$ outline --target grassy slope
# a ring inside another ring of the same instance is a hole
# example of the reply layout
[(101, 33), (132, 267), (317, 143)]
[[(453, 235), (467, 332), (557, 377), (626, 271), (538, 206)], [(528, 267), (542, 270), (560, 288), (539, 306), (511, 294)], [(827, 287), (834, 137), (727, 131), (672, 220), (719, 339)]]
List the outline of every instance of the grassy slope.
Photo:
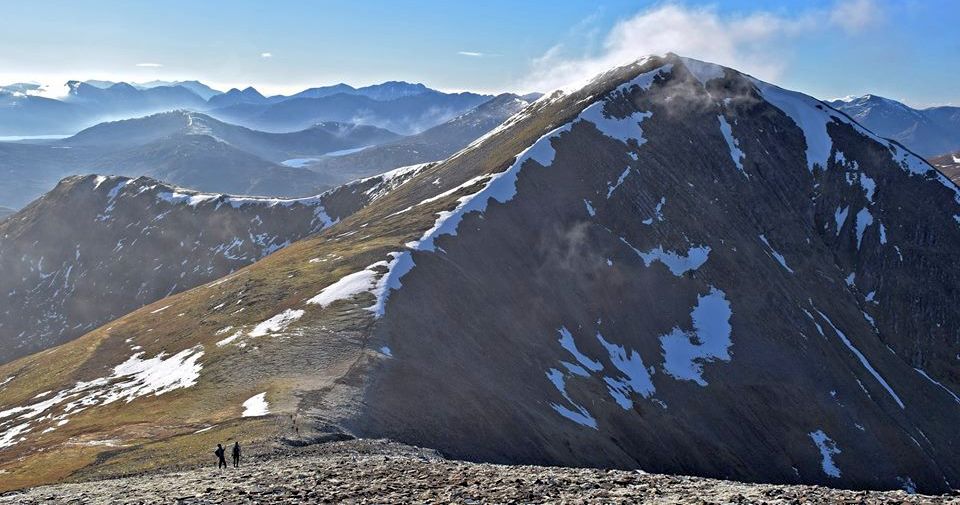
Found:
[[(366, 308), (373, 303), (368, 293), (324, 308), (303, 303), (332, 283), (398, 251), (433, 225), (437, 211), (453, 209), (458, 198), (477, 189), (465, 189), (402, 213), (394, 213), (454, 187), (478, 175), (502, 171), (512, 163), (516, 155), (548, 131), (567, 122), (588, 104), (586, 98), (601, 95), (623, 80), (660, 64), (656, 59), (641, 67), (629, 66), (574, 94), (533, 104), (519, 121), (444, 162), (425, 168), (417, 176), (373, 204), (318, 235), (299, 242), (221, 280), (164, 299), (125, 316), (70, 343), (0, 367), (0, 377), (17, 376), (0, 393), (0, 408), (27, 403), (39, 392), (65, 389), (77, 381), (103, 377), (132, 354), (131, 345), (142, 345), (146, 358), (204, 345), (203, 368), (197, 385), (158, 396), (141, 397), (129, 404), (121, 402), (84, 411), (51, 433), (39, 435), (42, 425), (32, 431), (24, 443), (0, 450), (0, 472), (6, 471), (0, 485), (1, 491), (91, 475), (117, 475), (147, 468), (174, 467), (186, 459), (205, 457), (214, 443), (239, 435), (248, 443), (265, 442), (285, 433), (290, 428), (284, 418), (311, 407), (312, 421), (335, 423), (361, 401), (365, 374), (382, 357), (368, 340), (374, 319)], [(302, 319), (279, 335), (249, 339), (247, 348), (215, 345), (225, 336), (215, 332), (228, 326), (247, 329), (291, 307), (307, 311)], [(266, 390), (273, 417), (239, 421), (243, 401)], [(81, 445), (85, 440), (117, 440), (124, 448)], [(210, 425), (218, 426), (199, 434), (194, 432)]]

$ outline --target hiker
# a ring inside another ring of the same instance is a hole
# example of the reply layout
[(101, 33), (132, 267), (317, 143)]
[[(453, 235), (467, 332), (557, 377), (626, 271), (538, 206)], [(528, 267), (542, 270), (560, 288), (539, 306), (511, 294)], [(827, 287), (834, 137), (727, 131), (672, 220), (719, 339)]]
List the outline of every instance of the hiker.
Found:
[(221, 444), (217, 444), (217, 449), (215, 450), (215, 454), (218, 459), (218, 469), (227, 467), (227, 464), (225, 460), (225, 450)]
[(238, 468), (241, 456), (241, 450), (238, 440), (234, 446), (232, 450), (232, 454), (233, 464), (234, 468)]

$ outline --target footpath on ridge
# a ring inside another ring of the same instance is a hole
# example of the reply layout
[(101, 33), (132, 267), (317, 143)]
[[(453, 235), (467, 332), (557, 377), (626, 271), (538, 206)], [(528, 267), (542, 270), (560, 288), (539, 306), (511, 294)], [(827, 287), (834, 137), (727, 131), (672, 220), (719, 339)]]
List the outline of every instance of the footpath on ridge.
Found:
[(132, 476), (126, 478), (46, 486), (0, 496), (0, 504), (38, 504), (42, 503), (103, 504), (336, 503), (614, 503), (703, 504), (736, 503), (790, 504), (850, 503), (863, 504), (909, 504), (960, 503), (960, 498), (909, 495), (902, 491), (883, 492), (838, 490), (815, 486), (787, 486), (743, 483), (694, 477), (647, 474), (642, 472), (550, 467), (492, 465), (446, 460), (434, 452), (381, 440), (354, 440), (294, 448), (277, 448), (266, 454), (251, 454), (238, 469), (217, 470), (211, 453), (209, 464), (189, 470)]

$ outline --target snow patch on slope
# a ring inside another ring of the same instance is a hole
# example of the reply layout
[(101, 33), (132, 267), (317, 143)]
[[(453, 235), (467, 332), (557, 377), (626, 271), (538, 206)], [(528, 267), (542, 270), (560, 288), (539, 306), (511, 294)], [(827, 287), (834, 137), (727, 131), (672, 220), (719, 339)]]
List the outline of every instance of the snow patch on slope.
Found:
[(867, 208), (863, 208), (858, 213), (856, 217), (856, 225), (857, 247), (859, 251), (862, 241), (863, 235), (867, 227), (873, 223), (873, 219), (872, 215)]
[(297, 309), (288, 309), (258, 324), (250, 331), (249, 336), (254, 337), (264, 336), (271, 333), (276, 333), (284, 330), (291, 324), (299, 319), (304, 315), (305, 311)]
[(318, 294), (306, 302), (309, 304), (315, 304), (325, 308), (335, 301), (349, 299), (363, 292), (371, 292), (376, 286), (378, 278), (383, 274), (374, 269), (381, 267), (388, 267), (388, 261), (381, 261), (370, 265), (364, 269), (347, 275), (325, 288)]
[(666, 373), (677, 379), (693, 381), (702, 386), (706, 386), (707, 382), (702, 378), (703, 364), (717, 360), (730, 361), (729, 348), (732, 344), (730, 319), (732, 312), (730, 304), (721, 290), (712, 287), (707, 295), (698, 296), (698, 301), (691, 314), (693, 325), (693, 331), (685, 331), (676, 326), (671, 332), (660, 337), (664, 360), (663, 368)]
[(835, 442), (831, 439), (821, 430), (817, 430), (808, 434), (811, 439), (821, 453), (821, 466), (824, 473), (830, 477), (839, 478), (841, 475), (840, 469), (838, 468), (833, 460), (834, 455), (841, 453)]
[(269, 405), (265, 398), (265, 392), (254, 396), (242, 403), (244, 410), (241, 417), (255, 417), (264, 416), (270, 414)]
[[(203, 366), (198, 361), (204, 354), (202, 346), (197, 346), (167, 357), (165, 353), (144, 360), (140, 351), (113, 369), (111, 375), (77, 383), (50, 396), (51, 392), (39, 396), (48, 398), (32, 404), (10, 408), (0, 412), (0, 447), (13, 445), (23, 440), (22, 436), (34, 429), (37, 424), (49, 421), (61, 426), (67, 423), (70, 416), (96, 406), (106, 405), (123, 400), (128, 403), (147, 395), (159, 396), (175, 390), (195, 386)], [(56, 407), (62, 407), (59, 413), (49, 412)]]
[[(709, 246), (702, 246), (692, 247), (684, 254), (677, 252), (667, 251), (661, 246), (646, 252), (640, 251), (630, 246), (634, 251), (644, 262), (645, 266), (649, 267), (654, 262), (659, 262), (665, 265), (671, 272), (674, 276), (679, 277), (690, 271), (694, 271), (700, 268), (708, 260), (711, 249)], [(626, 242), (622, 237), (621, 239), (625, 244)]]
[(731, 158), (740, 172), (746, 177), (749, 178), (749, 174), (747, 174), (741, 161), (746, 157), (739, 146), (739, 142), (733, 135), (732, 129), (726, 119), (723, 115), (717, 115), (720, 125), (720, 130), (728, 146)]
[(788, 265), (783, 255), (781, 254), (773, 248), (767, 239), (764, 234), (760, 234), (759, 238), (764, 244), (767, 248), (769, 252), (784, 269), (790, 273), (795, 273)]
[(915, 368), (916, 371), (930, 382), (935, 385), (942, 389), (947, 393), (960, 405), (960, 397), (951, 390), (941, 383), (935, 380), (926, 373), (926, 372), (919, 368)]
[(612, 196), (613, 192), (622, 184), (630, 173), (631, 169), (629, 165), (621, 174), (615, 184), (608, 184), (608, 191), (606, 197), (608, 199)]
[(845, 224), (849, 211), (849, 207), (845, 207), (841, 210), (839, 206), (835, 212), (836, 234), (839, 236), (843, 226)]
[(628, 398), (631, 392), (639, 394), (645, 398), (650, 397), (656, 392), (650, 374), (639, 353), (633, 350), (629, 350), (622, 346), (608, 342), (598, 331), (597, 339), (609, 354), (610, 360), (622, 376), (621, 378), (605, 377), (604, 380), (608, 386), (609, 392), (614, 399), (623, 409), (628, 410), (633, 407), (633, 402)]
[(551, 407), (560, 415), (578, 424), (597, 430), (597, 423), (587, 409), (579, 405), (571, 399), (566, 390), (566, 386), (564, 374), (559, 370), (551, 368), (547, 373), (547, 377), (572, 408), (566, 406), (551, 402)]
[(863, 353), (857, 348), (853, 344), (843, 332), (837, 328), (831, 320), (821, 311), (815, 309), (820, 316), (825, 320), (844, 344), (858, 359), (864, 367), (881, 385), (890, 395), (901, 408), (905, 410), (905, 405), (893, 389), (887, 382), (871, 364)]
[(807, 146), (806, 151), (809, 171), (813, 171), (815, 165), (819, 165), (822, 169), (826, 169), (833, 145), (832, 140), (827, 131), (827, 125), (832, 119), (834, 115), (828, 111), (828, 107), (817, 100), (804, 94), (783, 89), (773, 85), (750, 78), (764, 99), (779, 109), (794, 121), (804, 134)]
[(578, 363), (587, 369), (594, 372), (602, 370), (603, 366), (599, 361), (593, 360), (581, 353), (577, 347), (573, 336), (569, 330), (565, 327), (561, 327), (558, 331), (560, 335), (559, 341), (560, 345), (572, 355)]

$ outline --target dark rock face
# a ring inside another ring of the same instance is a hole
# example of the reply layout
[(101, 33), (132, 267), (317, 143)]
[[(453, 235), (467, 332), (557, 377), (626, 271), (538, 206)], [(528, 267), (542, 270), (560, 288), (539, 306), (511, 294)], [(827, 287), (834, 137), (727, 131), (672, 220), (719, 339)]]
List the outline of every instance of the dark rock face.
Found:
[(0, 316), (0, 363), (66, 342), (132, 310), (169, 295), (222, 277), (333, 223), (362, 207), (370, 198), (364, 191), (375, 187), (382, 180), (372, 179), (312, 198), (290, 200), (205, 194), (172, 187), (148, 178), (79, 176), (65, 179), (50, 193), (0, 224), (0, 291), (6, 296)]
[(909, 486), (939, 492), (960, 481), (960, 460), (953, 451), (960, 414), (957, 329), (957, 271), (950, 257), (960, 244), (956, 187), (900, 146), (875, 138), (823, 103), (702, 63), (674, 58), (645, 66), (636, 86), (620, 86), (565, 126), (539, 140), (514, 168), (515, 183), (490, 182), (409, 251), (412, 268), (398, 275), (376, 335), (392, 356), (373, 378), (356, 429), (437, 448), (448, 454), (475, 460), (622, 467), (740, 479), (878, 488)]

